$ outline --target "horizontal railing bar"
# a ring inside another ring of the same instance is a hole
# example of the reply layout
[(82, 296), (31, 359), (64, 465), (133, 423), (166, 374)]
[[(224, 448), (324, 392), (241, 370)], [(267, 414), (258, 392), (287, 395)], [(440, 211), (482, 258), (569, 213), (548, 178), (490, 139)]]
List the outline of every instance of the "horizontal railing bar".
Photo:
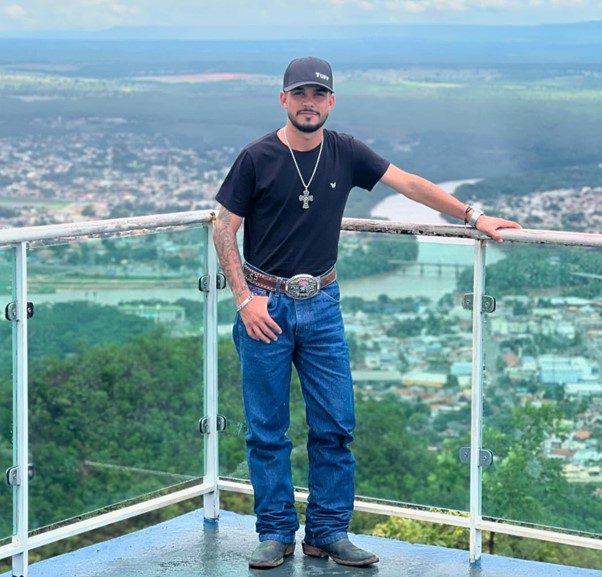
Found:
[(450, 237), (472, 239), (488, 238), (487, 236), (473, 228), (461, 225), (434, 225), (374, 219), (352, 218), (344, 218), (342, 222), (342, 230), (349, 231), (382, 233)]
[[(342, 224), (342, 230), (348, 231), (399, 234), (408, 234), (424, 236), (463, 238), (477, 240), (488, 239), (487, 235), (470, 227), (462, 225), (435, 225), (408, 223), (395, 221), (345, 218)], [(602, 247), (602, 234), (582, 233), (575, 232), (529, 229), (502, 229), (501, 234), (504, 241), (532, 244), (543, 244), (594, 247)]]
[[(532, 527), (528, 527), (501, 522), (483, 520), (476, 523), (477, 529), (518, 537), (547, 541), (552, 543), (575, 546), (585, 548), (602, 550), (602, 539), (598, 539), (574, 534)], [(399, 517), (439, 524), (469, 528), (469, 518), (425, 510), (408, 508), (369, 502), (360, 499), (355, 501), (354, 510), (370, 513)]]
[[(29, 549), (43, 546), (87, 531), (95, 529), (195, 497), (200, 496), (213, 490), (209, 483), (203, 484), (128, 507), (32, 536), (29, 540)], [(479, 525), (480, 530), (568, 545), (602, 550), (602, 539), (599, 539), (549, 530), (484, 520)], [(457, 516), (439, 512), (397, 506), (356, 499), (354, 505), (355, 511), (405, 518), (433, 523), (459, 527), (468, 529), (469, 521), (468, 517)], [(249, 483), (220, 479), (219, 486), (221, 490), (244, 494), (253, 494), (253, 489)], [(23, 551), (23, 546), (10, 544), (0, 547), (0, 559), (7, 558)], [(308, 492), (296, 490), (295, 495), (296, 502), (307, 503)]]
[(569, 533), (558, 532), (548, 529), (540, 529), (532, 527), (526, 527), (500, 522), (483, 520), (480, 524), (480, 528), (484, 531), (488, 531), (520, 537), (546, 541), (556, 543), (593, 549), (602, 550), (602, 539), (582, 536)]
[[(215, 211), (208, 210), (149, 215), (124, 218), (38, 226), (4, 229), (0, 230), (0, 246), (18, 243), (60, 239), (92, 235), (107, 234), (156, 228), (207, 224), (215, 219)], [(489, 238), (473, 228), (462, 225), (435, 225), (371, 219), (343, 218), (342, 230), (348, 231), (382, 233), (471, 239), (476, 240)], [(602, 247), (602, 234), (598, 234), (530, 229), (507, 229), (501, 231), (503, 240), (518, 243), (562, 245), (592, 247)]]
[(0, 245), (11, 245), (16, 243), (49, 240), (121, 232), (179, 226), (202, 225), (211, 222), (215, 216), (215, 211), (191, 211), (122, 218), (38, 226), (4, 229), (0, 230)]
[[(548, 529), (520, 526), (507, 523), (483, 520), (477, 524), (477, 528), (483, 531), (488, 531), (520, 537), (546, 541), (561, 544), (593, 549), (602, 549), (602, 540), (568, 533), (558, 532)], [(432, 523), (459, 527), (469, 529), (470, 518), (466, 517), (423, 509), (404, 507), (391, 504), (374, 502), (360, 498), (354, 501), (354, 510), (368, 513), (405, 518)], [(253, 489), (249, 482), (221, 479), (218, 484), (221, 490), (245, 494), (253, 494)], [(295, 501), (306, 503), (308, 494), (307, 492), (295, 490)]]
[[(357, 498), (354, 502), (354, 510), (359, 511), (384, 515), (405, 517), (417, 520), (427, 521), (439, 524), (444, 524), (457, 526), (467, 528), (469, 527), (469, 517), (454, 516), (442, 513), (419, 509), (406, 508), (387, 504), (371, 502)], [(220, 479), (218, 483), (220, 490), (252, 495), (253, 489), (250, 483), (240, 481)], [(307, 503), (308, 496), (308, 492), (299, 490), (295, 490), (294, 494), (296, 502)]]
[(178, 478), (184, 481), (192, 481), (198, 477), (165, 471), (136, 467), (97, 462), (96, 461), (84, 460), (84, 465), (91, 468), (107, 469), (112, 470), (126, 471), (136, 473), (141, 473), (143, 474), (174, 479)]
[(448, 514), (424, 509), (396, 506), (388, 504), (376, 503), (359, 499), (354, 502), (354, 510), (358, 511), (386, 516), (392, 516), (433, 523), (438, 524), (454, 526), (469, 529), (470, 523), (469, 517)]
[(25, 549), (23, 544), (18, 544), (10, 543), (6, 545), (0, 546), (0, 560), (12, 557), (12, 556), (17, 555), (23, 553)]
[[(88, 531), (93, 530), (159, 509), (211, 492), (215, 488), (210, 482), (204, 482), (198, 485), (131, 505), (102, 514), (71, 523), (30, 536), (28, 542), (28, 548), (32, 549), (44, 546), (54, 542), (69, 538)], [(7, 556), (13, 555), (17, 552), (15, 547), (9, 546), (2, 547), (2, 553), (8, 552)]]

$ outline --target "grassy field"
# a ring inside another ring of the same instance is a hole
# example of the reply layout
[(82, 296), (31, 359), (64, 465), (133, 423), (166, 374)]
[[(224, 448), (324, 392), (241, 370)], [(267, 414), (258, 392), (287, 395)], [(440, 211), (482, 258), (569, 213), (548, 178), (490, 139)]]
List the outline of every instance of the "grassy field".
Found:
[(44, 206), (50, 210), (61, 210), (72, 204), (68, 201), (49, 201), (45, 199), (25, 199), (0, 196), (0, 207), (7, 207), (11, 208), (27, 206)]
[[(369, 142), (376, 151), (403, 168), (435, 181), (527, 175), (534, 171), (594, 164), (602, 161), (602, 72), (594, 65), (539, 66), (489, 65), (343, 68), (335, 74), (336, 104), (327, 126)], [(203, 150), (231, 147), (235, 150), (281, 125), (284, 115), (278, 101), (281, 74), (275, 74), (270, 63), (258, 64), (252, 73), (247, 62), (236, 74), (236, 62), (221, 61), (208, 70), (165, 66), (158, 75), (149, 62), (149, 74), (95, 78), (73, 70), (0, 69), (0, 129), (10, 138), (41, 134), (57, 139), (81, 131), (82, 138), (90, 139), (90, 129), (79, 122), (83, 118), (107, 119), (90, 144), (102, 147), (105, 136), (128, 132), (153, 136), (159, 134), (173, 146)], [(52, 123), (59, 116), (63, 120), (62, 127)]]

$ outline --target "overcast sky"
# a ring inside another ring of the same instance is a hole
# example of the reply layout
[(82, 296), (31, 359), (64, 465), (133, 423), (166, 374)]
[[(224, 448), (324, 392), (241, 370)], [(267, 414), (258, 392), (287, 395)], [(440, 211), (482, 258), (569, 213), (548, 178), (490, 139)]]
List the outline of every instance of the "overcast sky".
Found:
[(586, 21), (602, 18), (602, 0), (296, 0), (49, 0), (0, 0), (0, 31), (15, 31), (89, 29), (96, 30), (116, 26), (203, 26), (212, 25), (225, 26), (294, 25), (309, 27), (319, 24), (404, 23), (521, 24)]

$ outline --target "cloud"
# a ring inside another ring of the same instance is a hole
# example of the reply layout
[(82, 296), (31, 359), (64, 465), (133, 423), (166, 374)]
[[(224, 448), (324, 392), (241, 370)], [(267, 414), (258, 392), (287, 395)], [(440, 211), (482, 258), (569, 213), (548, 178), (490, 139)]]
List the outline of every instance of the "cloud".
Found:
[(98, 8), (106, 11), (115, 16), (127, 16), (139, 13), (139, 9), (134, 6), (129, 6), (123, 2), (116, 0), (80, 0), (80, 4), (85, 8)]
[(287, 0), (139, 0), (0, 0), (0, 30), (99, 29), (120, 26), (249, 27), (260, 27), (299, 24), (305, 16), (318, 23), (367, 24), (392, 22), (403, 23), (462, 23), (467, 24), (538, 23), (600, 19), (602, 0), (306, 0), (304, 8)]
[(359, 8), (366, 10), (372, 10), (376, 9), (376, 2), (368, 0), (330, 0), (333, 5), (338, 6), (346, 6), (344, 5), (352, 6), (356, 6)]
[(27, 16), (27, 10), (18, 4), (11, 4), (1, 9), (1, 13), (12, 19), (17, 20), (24, 20)]
[(467, 0), (385, 0), (383, 3), (383, 7), (389, 10), (396, 10), (400, 9), (408, 12), (415, 13), (425, 12), (430, 10), (441, 11), (462, 11), (467, 9)]
[[(490, 8), (497, 9), (502, 9), (510, 7), (511, 3), (506, 0), (480, 0), (479, 4), (481, 8), (492, 9)], [(529, 0), (535, 2), (541, 2), (546, 0)]]
[(390, 10), (394, 10), (400, 8), (408, 12), (415, 13), (424, 12), (427, 8), (424, 3), (418, 0), (404, 0), (406, 1), (398, 2), (395, 1), (391, 2), (385, 2), (385, 8)]
[(412, 13), (419, 13), (433, 10), (438, 11), (463, 11), (467, 9), (468, 0), (386, 0), (382, 3), (384, 8), (392, 11), (400, 9)]
[(404, 11), (412, 13), (430, 12), (440, 12), (451, 11), (455, 12), (485, 9), (490, 9), (515, 11), (528, 7), (537, 7), (542, 9), (560, 7), (586, 7), (591, 0), (374, 0), (370, 2), (366, 0), (330, 0), (331, 5), (368, 5), (375, 10)]
[(432, 4), (435, 9), (440, 10), (444, 10), (461, 11), (467, 8), (465, 0), (432, 0)]

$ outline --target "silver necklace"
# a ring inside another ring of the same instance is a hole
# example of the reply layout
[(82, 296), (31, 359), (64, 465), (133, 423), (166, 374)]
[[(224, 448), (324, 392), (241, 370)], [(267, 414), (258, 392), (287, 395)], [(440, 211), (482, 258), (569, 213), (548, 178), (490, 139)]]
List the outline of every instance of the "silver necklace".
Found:
[(315, 175), (321, 156), (323, 146), (324, 138), (322, 138), (317, 159), (313, 171), (309, 180), (306, 184), (304, 180), (293, 151), (289, 143), (287, 136), (286, 127), (284, 127), (283, 131), (285, 142), (290, 152), (296, 169), (300, 179), (304, 187), (303, 193), (299, 197), (299, 201), (301, 201), (303, 209), (309, 209), (309, 202), (314, 201), (313, 195), (310, 194), (309, 187)]

